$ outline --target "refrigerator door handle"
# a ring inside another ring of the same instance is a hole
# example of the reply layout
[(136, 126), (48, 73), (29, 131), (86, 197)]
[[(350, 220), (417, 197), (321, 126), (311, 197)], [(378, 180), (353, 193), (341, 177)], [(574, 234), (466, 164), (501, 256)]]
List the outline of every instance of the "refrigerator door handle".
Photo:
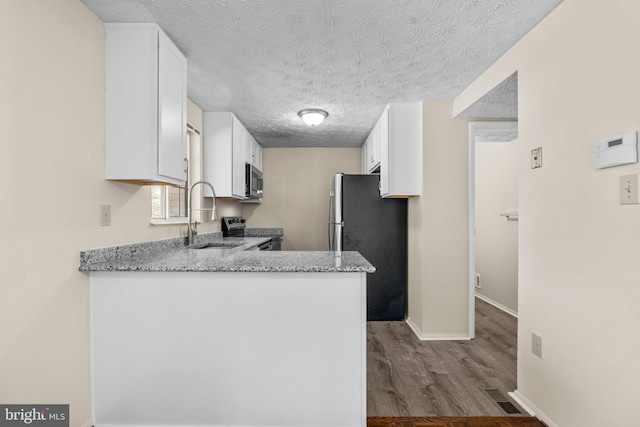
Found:
[(330, 198), (329, 206), (328, 223), (328, 238), (329, 250), (334, 250), (334, 242), (333, 229), (334, 217), (333, 219), (334, 212), (333, 208), (334, 202), (334, 193), (332, 190), (329, 194)]
[(330, 249), (332, 251), (337, 253), (335, 254), (340, 254), (342, 250), (341, 244), (342, 240), (342, 229), (345, 224), (341, 222), (339, 223), (337, 222), (332, 224), (331, 229), (332, 227), (332, 245)]
[(340, 252), (341, 248), (339, 243), (342, 237), (342, 229), (344, 226), (344, 221), (336, 221), (336, 214), (334, 209), (335, 199), (335, 195), (333, 191), (331, 191), (330, 194), (329, 212), (328, 227), (328, 236), (329, 250), (332, 251)]
[(332, 182), (332, 188), (330, 193), (329, 214), (329, 229), (328, 233), (329, 247), (330, 251), (334, 251), (339, 254), (342, 249), (342, 238), (344, 222), (341, 210), (342, 208), (342, 182), (343, 174), (339, 173), (334, 175)]

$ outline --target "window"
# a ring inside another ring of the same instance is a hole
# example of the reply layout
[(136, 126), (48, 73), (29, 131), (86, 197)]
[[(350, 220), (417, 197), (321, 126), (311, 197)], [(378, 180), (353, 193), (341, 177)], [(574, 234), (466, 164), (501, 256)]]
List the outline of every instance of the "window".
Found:
[(154, 224), (169, 224), (179, 222), (186, 222), (188, 214), (188, 193), (187, 189), (193, 180), (192, 174), (199, 171), (191, 170), (190, 160), (193, 148), (192, 145), (199, 144), (199, 131), (188, 124), (187, 142), (188, 146), (187, 155), (187, 161), (188, 179), (185, 187), (177, 187), (166, 185), (151, 186), (151, 222)]
[(151, 191), (152, 220), (173, 220), (187, 217), (188, 201), (186, 195), (187, 193), (185, 187), (163, 186), (152, 186)]

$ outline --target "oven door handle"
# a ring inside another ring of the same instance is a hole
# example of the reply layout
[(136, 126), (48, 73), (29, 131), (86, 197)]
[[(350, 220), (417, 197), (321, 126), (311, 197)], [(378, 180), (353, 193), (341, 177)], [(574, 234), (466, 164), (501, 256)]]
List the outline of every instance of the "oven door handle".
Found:
[(267, 250), (271, 250), (273, 249), (273, 245), (272, 240), (270, 240), (268, 241), (263, 243), (258, 246), (260, 251)]

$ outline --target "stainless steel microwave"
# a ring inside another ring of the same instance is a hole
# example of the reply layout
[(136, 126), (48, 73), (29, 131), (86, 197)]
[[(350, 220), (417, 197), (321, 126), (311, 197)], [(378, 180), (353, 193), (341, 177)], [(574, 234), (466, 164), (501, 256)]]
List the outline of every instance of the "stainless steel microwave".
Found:
[(263, 183), (262, 172), (247, 162), (245, 165), (245, 197), (248, 199), (258, 199), (262, 198), (263, 194)]

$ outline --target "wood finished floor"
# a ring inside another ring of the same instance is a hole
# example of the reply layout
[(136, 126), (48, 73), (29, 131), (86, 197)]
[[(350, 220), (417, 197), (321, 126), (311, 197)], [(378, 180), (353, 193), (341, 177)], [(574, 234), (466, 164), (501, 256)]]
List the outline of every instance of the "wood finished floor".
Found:
[[(476, 339), (469, 341), (420, 341), (405, 322), (367, 322), (367, 412), (369, 417), (503, 417), (507, 415), (483, 390), (488, 389), (497, 389), (505, 396), (516, 388), (516, 361), (517, 319), (476, 298)], [(487, 426), (507, 426), (511, 424), (424, 424), (370, 424), (384, 426)], [(529, 415), (522, 410), (524, 416)]]
[(485, 417), (471, 418), (453, 417), (449, 418), (435, 417), (429, 417), (427, 418), (369, 418), (367, 422), (367, 427), (546, 427), (546, 425), (535, 418), (531, 417)]

